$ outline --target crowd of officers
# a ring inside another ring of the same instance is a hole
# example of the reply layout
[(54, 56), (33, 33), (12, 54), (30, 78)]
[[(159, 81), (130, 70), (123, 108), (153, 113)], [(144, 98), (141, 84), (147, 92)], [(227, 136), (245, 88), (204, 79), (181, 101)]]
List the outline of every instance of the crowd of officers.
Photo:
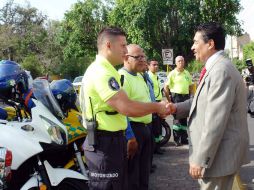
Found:
[[(93, 190), (123, 190), (127, 189), (136, 190), (147, 190), (149, 182), (149, 174), (156, 167), (152, 163), (153, 152), (162, 153), (162, 151), (156, 144), (161, 138), (161, 129), (160, 120), (170, 114), (170, 110), (166, 101), (162, 101), (162, 96), (157, 74), (158, 68), (158, 62), (155, 60), (147, 60), (146, 56), (142, 48), (136, 44), (127, 45), (125, 32), (119, 28), (115, 27), (109, 27), (103, 29), (99, 34), (97, 40), (98, 53), (94, 62), (89, 66), (84, 75), (82, 83), (80, 98), (82, 113), (85, 118), (84, 123), (88, 131), (88, 136), (84, 144), (84, 148), (86, 160), (89, 170), (89, 188)], [(122, 64), (124, 63), (123, 67), (117, 71), (114, 66)], [(189, 83), (185, 86), (189, 87)], [(171, 83), (167, 86), (171, 87)]]

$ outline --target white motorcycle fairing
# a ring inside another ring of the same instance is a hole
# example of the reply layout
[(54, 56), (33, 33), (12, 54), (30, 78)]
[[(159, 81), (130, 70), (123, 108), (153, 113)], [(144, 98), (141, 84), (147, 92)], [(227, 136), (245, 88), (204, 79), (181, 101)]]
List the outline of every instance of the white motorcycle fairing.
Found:
[[(65, 132), (67, 134), (67, 130), (65, 126), (56, 119), (54, 115), (50, 112), (48, 110), (40, 101), (33, 100), (36, 106), (32, 108), (32, 112), (33, 118), (31, 122), (18, 122), (16, 121), (8, 122), (5, 124), (0, 123), (0, 146), (3, 146), (12, 151), (13, 159), (11, 169), (13, 170), (17, 170), (19, 166), (20, 166), (29, 158), (43, 151), (42, 146), (41, 148), (40, 142), (46, 143), (50, 144), (52, 141), (47, 131), (43, 125), (42, 118), (41, 120), (40, 115), (42, 115), (47, 118), (48, 118), (61, 127)], [(25, 130), (21, 128), (28, 125), (34, 128), (31, 130)], [(66, 137), (67, 140), (67, 135)]]
[[(84, 180), (88, 181), (88, 178), (81, 174), (75, 171), (67, 169), (61, 168), (54, 168), (46, 161), (44, 161), (44, 163), (50, 182), (52, 186), (56, 186), (60, 184), (64, 179), (69, 178)], [(33, 175), (24, 185), (21, 189), (22, 190), (26, 190), (34, 187), (38, 187), (38, 184), (41, 185), (41, 183), (38, 175)]]

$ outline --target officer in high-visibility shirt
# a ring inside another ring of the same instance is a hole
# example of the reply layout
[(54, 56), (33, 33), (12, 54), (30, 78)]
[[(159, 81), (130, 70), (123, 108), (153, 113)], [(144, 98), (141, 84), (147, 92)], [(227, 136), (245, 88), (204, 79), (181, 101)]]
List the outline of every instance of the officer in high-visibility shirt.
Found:
[[(190, 98), (189, 96), (190, 92), (190, 88), (192, 84), (192, 78), (190, 74), (187, 70), (184, 69), (185, 64), (184, 57), (182, 56), (178, 56), (175, 58), (176, 68), (168, 74), (168, 81), (166, 82), (164, 87), (165, 95), (169, 102), (171, 101), (175, 103), (180, 102), (182, 102)], [(175, 144), (177, 146), (179, 146), (183, 144), (188, 144), (187, 123), (187, 118), (183, 118), (178, 120), (174, 118), (173, 133)], [(171, 92), (171, 96), (169, 95)]]
[(84, 145), (85, 155), (89, 171), (89, 188), (93, 190), (121, 190), (127, 188), (126, 171), (127, 157), (126, 152), (126, 140), (124, 135), (124, 131), (127, 126), (126, 116), (136, 117), (146, 115), (155, 112), (165, 116), (170, 112), (165, 102), (157, 103), (143, 103), (130, 100), (124, 91), (120, 89), (120, 76), (114, 67), (115, 65), (122, 64), (126, 56), (127, 51), (126, 47), (127, 45), (125, 33), (120, 28), (114, 27), (109, 27), (103, 29), (99, 34), (97, 40), (98, 54), (95, 60), (88, 68), (85, 73), (83, 78), (80, 98), (81, 108), (85, 113), (86, 126), (88, 131), (88, 136), (85, 141)]
[[(157, 73), (159, 69), (159, 64), (157, 60), (151, 59), (152, 60), (148, 61), (148, 66), (149, 70), (148, 72), (149, 76), (152, 80), (153, 84), (153, 88), (156, 101), (159, 102), (162, 100), (162, 93), (161, 91), (159, 79)], [(159, 154), (163, 154), (163, 151), (158, 144), (162, 137), (162, 129), (161, 118), (157, 115), (159, 114), (154, 113), (153, 115), (152, 130), (153, 135), (155, 139), (154, 138), (155, 142), (154, 153)]]
[[(151, 165), (151, 133), (150, 128), (152, 120), (152, 114), (150, 114), (140, 117), (129, 117), (130, 124), (138, 143), (138, 150), (133, 158), (128, 160), (128, 190), (148, 190), (150, 169)], [(143, 72), (144, 65), (146, 64), (146, 57), (142, 48), (135, 44), (131, 44), (127, 46), (128, 52), (124, 62), (124, 67), (117, 71), (124, 77), (124, 81), (123, 88), (127, 95), (132, 100), (143, 102), (151, 102), (150, 94), (149, 89), (143, 77), (139, 72)]]

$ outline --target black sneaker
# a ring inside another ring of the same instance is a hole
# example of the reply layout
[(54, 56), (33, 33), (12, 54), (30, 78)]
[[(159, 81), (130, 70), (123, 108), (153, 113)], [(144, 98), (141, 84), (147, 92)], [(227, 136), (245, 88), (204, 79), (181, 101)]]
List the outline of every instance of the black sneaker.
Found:
[(156, 149), (154, 153), (157, 154), (161, 155), (165, 152), (163, 151), (161, 151), (163, 150), (159, 148), (157, 149)]
[(175, 146), (178, 147), (182, 145), (180, 142), (174, 142)]
[(151, 169), (156, 169), (157, 167), (157, 165), (153, 164), (152, 163)]

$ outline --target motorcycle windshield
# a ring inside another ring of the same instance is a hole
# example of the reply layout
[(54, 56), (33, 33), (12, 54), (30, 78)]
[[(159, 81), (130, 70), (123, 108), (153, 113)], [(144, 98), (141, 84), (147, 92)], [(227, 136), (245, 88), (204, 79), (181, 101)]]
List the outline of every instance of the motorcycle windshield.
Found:
[(61, 118), (62, 120), (64, 117), (64, 115), (58, 103), (52, 93), (50, 89), (49, 83), (47, 80), (43, 79), (35, 79), (33, 82), (33, 91), (35, 98), (47, 107), (51, 113), (52, 113), (56, 116)]

